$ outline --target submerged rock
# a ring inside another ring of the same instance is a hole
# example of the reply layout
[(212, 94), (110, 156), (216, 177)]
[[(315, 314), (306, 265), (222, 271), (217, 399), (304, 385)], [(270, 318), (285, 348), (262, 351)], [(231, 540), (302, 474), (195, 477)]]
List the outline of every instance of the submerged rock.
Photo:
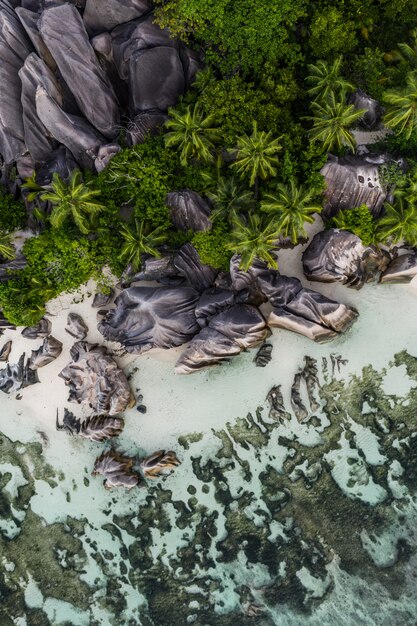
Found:
[(113, 415), (121, 413), (131, 406), (134, 401), (127, 379), (124, 373), (107, 353), (103, 346), (95, 345), (82, 341), (74, 344), (70, 352), (72, 360), (58, 375), (63, 378), (70, 389), (68, 398), (70, 402), (84, 403), (88, 404), (94, 413), (98, 415), (104, 414)]
[(254, 359), (256, 366), (260, 367), (264, 367), (271, 361), (272, 357), (272, 352), (273, 348), (272, 344), (265, 343), (261, 346), (255, 356)]
[(417, 251), (399, 256), (390, 262), (387, 268), (382, 274), (380, 278), (380, 283), (409, 283), (417, 274)]
[(175, 228), (179, 230), (186, 231), (191, 230), (195, 232), (208, 230), (212, 225), (209, 218), (210, 214), (210, 209), (207, 203), (196, 192), (188, 190), (184, 190), (179, 192), (170, 192), (167, 196), (166, 203), (171, 211), (171, 215)]
[(29, 367), (34, 370), (43, 367), (47, 365), (59, 357), (62, 351), (62, 343), (50, 335), (45, 338), (41, 347), (37, 351), (33, 350), (29, 362)]
[(194, 313), (194, 309), (198, 299), (198, 292), (189, 287), (168, 288), (142, 287), (132, 287), (124, 290), (116, 299), (114, 309), (110, 310), (98, 324), (98, 329), (107, 339), (120, 342), (128, 352), (141, 353), (153, 348), (169, 348), (181, 345), (190, 340), (199, 329)]
[(130, 489), (138, 485), (140, 481), (140, 475), (133, 471), (133, 467), (134, 459), (120, 454), (110, 450), (104, 453), (96, 459), (92, 475), (95, 476), (99, 474), (103, 475), (106, 479), (103, 484), (106, 489), (110, 489), (114, 487), (125, 487)]
[(290, 419), (291, 415), (285, 408), (283, 396), (281, 390), (281, 385), (278, 385), (271, 388), (266, 397), (267, 402), (268, 401), (270, 408), (268, 416), (272, 419), (281, 421), (285, 419)]
[(381, 271), (385, 270), (390, 260), (389, 256), (374, 246), (364, 246), (358, 236), (346, 230), (330, 229), (316, 234), (302, 256), (303, 270), (307, 278), (312, 281), (325, 282), (339, 282), (359, 290), (365, 283), (375, 279)]
[(305, 421), (308, 417), (308, 412), (301, 398), (300, 391), (300, 387), (302, 379), (302, 372), (295, 373), (293, 384), (291, 388), (291, 404), (294, 412), (298, 421), (301, 422)]
[(83, 421), (77, 418), (69, 411), (65, 407), (63, 423), (59, 425), (58, 412), (57, 410), (56, 427), (57, 430), (65, 430), (71, 435), (77, 435), (83, 438), (98, 442), (104, 441), (117, 436), (121, 433), (124, 427), (124, 420), (119, 417), (114, 417), (103, 415), (89, 417)]
[(24, 328), (22, 331), (22, 336), (28, 339), (35, 339), (47, 337), (51, 333), (52, 327), (51, 321), (46, 318), (42, 318), (39, 323), (33, 326)]
[(166, 470), (173, 469), (181, 463), (173, 451), (158, 450), (149, 456), (141, 460), (140, 467), (145, 478), (153, 478), (157, 477)]
[(78, 340), (82, 340), (86, 337), (88, 332), (88, 328), (81, 316), (75, 313), (70, 312), (67, 317), (67, 321), (66, 332)]

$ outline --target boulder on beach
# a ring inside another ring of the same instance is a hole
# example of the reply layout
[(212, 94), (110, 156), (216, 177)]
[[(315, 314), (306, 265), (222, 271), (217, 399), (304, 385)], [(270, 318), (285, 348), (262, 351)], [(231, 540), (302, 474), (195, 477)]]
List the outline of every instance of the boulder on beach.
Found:
[(65, 329), (68, 334), (69, 334), (77, 340), (82, 340), (86, 337), (88, 332), (88, 328), (81, 316), (73, 312), (70, 312), (67, 317), (67, 325)]
[(365, 246), (357, 235), (345, 230), (329, 229), (316, 234), (302, 256), (303, 270), (308, 280), (322, 282), (339, 282), (359, 290), (365, 283), (376, 279), (381, 271), (385, 270), (390, 260), (388, 255), (375, 246)]
[(413, 252), (401, 255), (391, 261), (386, 269), (382, 274), (380, 278), (380, 283), (409, 283), (417, 274), (417, 252)]
[(191, 339), (200, 328), (196, 320), (194, 311), (199, 295), (194, 288), (181, 286), (177, 288), (159, 287), (131, 287), (124, 290), (115, 300), (115, 308), (108, 311), (98, 325), (98, 329), (106, 339), (120, 342), (128, 352), (141, 353), (153, 348), (169, 348), (181, 345)]
[(34, 370), (45, 366), (52, 362), (59, 357), (62, 352), (63, 343), (50, 335), (45, 338), (40, 348), (33, 350), (29, 362), (29, 367)]
[(87, 404), (95, 415), (115, 415), (124, 411), (135, 401), (125, 374), (108, 354), (104, 346), (94, 345), (84, 341), (74, 343), (70, 352), (72, 360), (59, 374), (70, 388), (68, 401)]
[(46, 337), (51, 334), (52, 324), (50, 320), (46, 318), (42, 318), (39, 323), (33, 326), (24, 328), (22, 331), (22, 336), (28, 339), (35, 339), (42, 338)]

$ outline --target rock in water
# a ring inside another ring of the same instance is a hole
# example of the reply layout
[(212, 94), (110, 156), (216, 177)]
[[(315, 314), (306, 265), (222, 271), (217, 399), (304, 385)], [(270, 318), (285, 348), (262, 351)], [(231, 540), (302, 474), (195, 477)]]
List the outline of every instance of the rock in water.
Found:
[(124, 427), (124, 420), (118, 417), (104, 416), (105, 415), (89, 417), (83, 421), (77, 418), (70, 412), (64, 408), (64, 415), (63, 424), (60, 426), (57, 413), (56, 426), (57, 430), (65, 430), (72, 435), (76, 434), (83, 438), (98, 442), (104, 441), (117, 436), (121, 433)]
[(118, 102), (112, 87), (109, 81), (101, 68), (90, 42), (79, 12), (74, 6), (67, 4), (53, 6), (44, 10), (38, 23), (40, 32), (58, 67), (67, 85), (74, 96), (80, 110), (89, 122), (103, 135), (108, 138), (113, 139), (118, 135), (120, 124)]
[(168, 469), (173, 469), (180, 464), (180, 462), (173, 451), (158, 450), (149, 456), (141, 460), (140, 467), (145, 478), (155, 478)]
[(294, 412), (298, 421), (302, 422), (306, 420), (308, 416), (308, 412), (306, 408), (301, 399), (300, 391), (300, 387), (303, 373), (299, 372), (295, 374), (293, 384), (291, 388), (291, 404)]
[(85, 9), (83, 15), (83, 21), (90, 35), (94, 35), (106, 31), (110, 31), (117, 26), (141, 17), (147, 13), (152, 9), (152, 2), (149, 0), (87, 0), (85, 4)]
[(115, 300), (115, 308), (107, 312), (104, 318), (98, 323), (98, 329), (107, 339), (120, 342), (128, 352), (141, 353), (153, 348), (170, 348), (188, 342), (200, 328), (195, 318), (194, 310), (199, 294), (193, 289), (189, 287), (168, 288), (142, 287), (131, 287), (123, 291)]
[(269, 413), (269, 417), (272, 419), (281, 421), (284, 419), (290, 419), (291, 417), (290, 413), (287, 412), (285, 408), (283, 397), (281, 390), (281, 385), (279, 385), (271, 388), (266, 397), (266, 399), (269, 403), (270, 407)]
[(170, 192), (167, 196), (166, 203), (171, 211), (171, 215), (175, 228), (184, 231), (192, 230), (193, 232), (204, 231), (210, 229), (212, 224), (209, 218), (210, 214), (210, 209), (208, 205), (196, 192), (188, 190), (177, 192)]
[(32, 351), (31, 357), (29, 361), (29, 367), (34, 370), (43, 367), (47, 365), (56, 359), (61, 354), (62, 350), (62, 343), (50, 335), (45, 338), (41, 347), (37, 351)]
[(385, 270), (391, 257), (374, 246), (364, 246), (359, 237), (349, 231), (336, 229), (329, 229), (316, 234), (302, 256), (303, 270), (308, 280), (322, 282), (339, 282), (359, 290), (367, 282), (376, 279), (381, 271)]
[(258, 351), (254, 358), (254, 361), (257, 367), (264, 367), (271, 361), (272, 357), (272, 352), (273, 348), (272, 344), (265, 343), (261, 346)]
[(111, 450), (104, 453), (96, 459), (92, 475), (95, 476), (99, 474), (105, 476), (104, 486), (107, 490), (116, 487), (125, 487), (130, 489), (138, 485), (140, 481), (140, 475), (133, 471), (133, 458), (124, 456)]
[(12, 346), (12, 342), (11, 340), (7, 342), (6, 342), (0, 351), (0, 362), (7, 362), (11, 351)]
[(135, 402), (125, 374), (118, 367), (115, 361), (107, 354), (106, 349), (102, 346), (90, 344), (82, 340), (74, 344), (70, 352), (72, 360), (59, 374), (70, 388), (69, 397), (69, 402), (87, 403), (95, 414), (115, 415), (124, 411)]
[(88, 328), (81, 316), (75, 313), (70, 312), (67, 317), (67, 327), (65, 328), (66, 332), (78, 340), (82, 340), (86, 337), (88, 332)]
[(392, 261), (390, 263), (387, 268), (382, 274), (380, 278), (380, 283), (409, 283), (417, 274), (417, 252), (413, 252), (399, 256)]
[(52, 325), (50, 319), (42, 318), (38, 324), (30, 327), (26, 327), (22, 332), (22, 336), (28, 339), (35, 339), (47, 337), (51, 333)]

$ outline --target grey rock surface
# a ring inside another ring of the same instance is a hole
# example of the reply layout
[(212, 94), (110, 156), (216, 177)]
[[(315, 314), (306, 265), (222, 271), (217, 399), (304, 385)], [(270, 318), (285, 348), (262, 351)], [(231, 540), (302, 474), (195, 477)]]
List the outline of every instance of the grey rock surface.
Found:
[(167, 121), (168, 117), (166, 114), (156, 109), (142, 112), (135, 115), (129, 122), (126, 135), (126, 142), (129, 147), (143, 142), (146, 136), (150, 135), (152, 136), (160, 132), (161, 132), (163, 124)]
[(399, 256), (390, 262), (386, 270), (382, 274), (380, 278), (380, 283), (409, 283), (417, 274), (417, 252), (412, 252)]
[(270, 331), (267, 326), (264, 318), (257, 307), (247, 304), (236, 304), (212, 317), (209, 323), (209, 328), (216, 330), (235, 342), (241, 349), (248, 349), (256, 347), (260, 344), (270, 335)]
[(360, 89), (358, 89), (350, 96), (349, 101), (352, 104), (358, 109), (365, 109), (365, 113), (358, 123), (359, 126), (369, 130), (377, 129), (381, 125), (382, 108), (378, 101), (368, 95)]
[(79, 12), (73, 5), (65, 4), (44, 10), (38, 23), (41, 35), (56, 62), (59, 69), (64, 79), (75, 98), (80, 110), (89, 122), (103, 135), (108, 138), (113, 139), (118, 135), (120, 122), (118, 102), (111, 85), (99, 64), (90, 42)]
[(105, 31), (109, 31), (119, 25), (141, 17), (147, 13), (152, 9), (152, 2), (149, 0), (86, 0), (83, 16), (84, 23), (90, 36)]
[(115, 415), (126, 410), (134, 401), (126, 376), (116, 363), (107, 353), (103, 346), (94, 345), (84, 341), (74, 343), (70, 352), (72, 360), (59, 374), (70, 388), (68, 401), (88, 404), (95, 415)]
[(167, 194), (166, 203), (170, 209), (172, 218), (175, 228), (184, 231), (192, 230), (193, 232), (204, 231), (210, 228), (212, 224), (210, 218), (210, 209), (207, 203), (202, 199), (200, 195), (193, 191), (187, 190), (176, 192), (171, 192)]
[(95, 295), (92, 303), (92, 307), (95, 308), (101, 308), (108, 305), (112, 302), (115, 292), (113, 288), (111, 288), (108, 293), (98, 292)]
[(234, 292), (230, 290), (213, 287), (205, 290), (201, 295), (195, 309), (195, 315), (198, 322), (202, 327), (206, 325), (213, 316), (233, 305), (236, 299)]
[(18, 255), (13, 259), (0, 264), (0, 282), (7, 282), (11, 277), (16, 270), (23, 269), (27, 264), (26, 258), (22, 255)]
[(41, 186), (47, 186), (51, 183), (54, 173), (58, 174), (63, 181), (68, 182), (72, 173), (75, 169), (79, 169), (78, 165), (70, 151), (65, 146), (61, 145), (55, 150), (50, 153), (48, 157), (43, 163), (36, 167), (36, 181)]
[(57, 358), (58, 358), (62, 351), (62, 343), (51, 335), (45, 338), (41, 347), (37, 350), (33, 350), (29, 362), (29, 367), (34, 370), (45, 366), (52, 362)]
[(40, 16), (40, 12), (30, 10), (23, 7), (17, 7), (16, 12), (37, 54), (46, 64), (51, 70), (56, 70), (56, 64), (42, 37), (41, 37), (37, 23)]
[(12, 341), (10, 340), (4, 344), (0, 350), (0, 362), (7, 362), (11, 351), (12, 345)]
[(31, 369), (29, 366), (29, 360), (25, 363), (25, 354), (22, 354), (17, 364), (8, 364), (4, 369), (0, 370), (0, 390), (8, 394), (19, 390), (40, 382), (36, 370)]
[(88, 332), (88, 328), (81, 316), (73, 312), (70, 312), (67, 317), (67, 325), (65, 329), (67, 333), (78, 340), (82, 340), (86, 337)]
[(50, 335), (52, 329), (52, 325), (50, 320), (46, 318), (42, 318), (39, 323), (33, 326), (24, 328), (21, 333), (23, 337), (29, 339), (33, 339), (44, 338)]
[(261, 345), (254, 358), (255, 365), (258, 367), (265, 367), (272, 359), (272, 354), (273, 348), (272, 344), (266, 343)]
[(153, 348), (169, 348), (181, 345), (190, 340), (199, 329), (194, 313), (195, 306), (199, 297), (198, 292), (189, 287), (168, 288), (142, 287), (132, 287), (124, 290), (116, 299), (114, 309), (110, 310), (98, 324), (98, 329), (107, 339), (120, 342), (128, 352), (141, 353)]
[(212, 267), (201, 263), (200, 258), (196, 250), (191, 243), (187, 243), (181, 247), (174, 258), (174, 264), (180, 274), (185, 277), (187, 283), (196, 290), (202, 292), (213, 284), (218, 271)]
[(205, 327), (201, 331), (188, 345), (175, 364), (175, 373), (180, 374), (191, 374), (211, 366), (216, 365), (229, 360), (240, 353), (241, 349), (236, 342), (210, 327)]
[(348, 231), (336, 229), (329, 229), (316, 234), (302, 255), (303, 271), (309, 280), (321, 282), (339, 282), (359, 290), (365, 283), (377, 278), (380, 272), (385, 270), (390, 259), (388, 255), (383, 253), (374, 246), (364, 246), (359, 237)]
[(169, 107), (174, 106), (185, 90), (184, 71), (178, 51), (172, 47), (165, 46), (163, 47), (151, 48), (134, 53), (129, 59), (129, 85), (131, 114), (135, 115), (140, 112), (155, 109), (166, 111)]
[(139, 475), (133, 471), (133, 464), (134, 458), (123, 456), (115, 451), (109, 450), (96, 459), (92, 475), (95, 476), (100, 474), (105, 477), (104, 486), (107, 490), (116, 487), (124, 487), (130, 489), (138, 485), (141, 479)]

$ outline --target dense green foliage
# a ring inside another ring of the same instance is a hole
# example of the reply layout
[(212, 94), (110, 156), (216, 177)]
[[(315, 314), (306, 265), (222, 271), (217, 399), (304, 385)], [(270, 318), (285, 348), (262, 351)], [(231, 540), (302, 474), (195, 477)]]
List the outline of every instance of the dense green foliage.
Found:
[(330, 222), (330, 226), (349, 231), (360, 237), (364, 245), (374, 244), (376, 241), (376, 223), (367, 205), (361, 205), (361, 206), (349, 209), (350, 210), (340, 211)]
[(0, 193), (0, 230), (12, 232), (25, 226), (27, 218), (25, 206), (22, 201), (16, 201), (12, 195), (8, 194)]
[(218, 220), (211, 229), (205, 232), (199, 232), (194, 235), (191, 242), (199, 254), (202, 263), (207, 264), (226, 271), (229, 267), (230, 258), (232, 254), (227, 248), (230, 238), (230, 234), (228, 226), (224, 221)]

